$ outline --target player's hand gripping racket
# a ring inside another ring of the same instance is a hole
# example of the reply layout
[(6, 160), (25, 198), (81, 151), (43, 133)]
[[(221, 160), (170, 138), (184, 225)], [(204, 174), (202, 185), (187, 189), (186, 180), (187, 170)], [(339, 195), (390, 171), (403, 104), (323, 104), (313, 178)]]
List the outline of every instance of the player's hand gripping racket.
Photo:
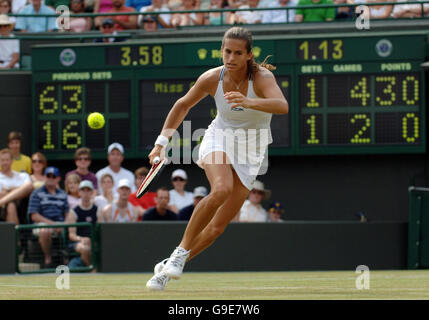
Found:
[(137, 191), (136, 196), (137, 198), (141, 198), (144, 194), (149, 188), (160, 174), (161, 174), (162, 170), (165, 166), (166, 158), (162, 159), (161, 161), (159, 157), (155, 157), (151, 168), (146, 177), (142, 183)]

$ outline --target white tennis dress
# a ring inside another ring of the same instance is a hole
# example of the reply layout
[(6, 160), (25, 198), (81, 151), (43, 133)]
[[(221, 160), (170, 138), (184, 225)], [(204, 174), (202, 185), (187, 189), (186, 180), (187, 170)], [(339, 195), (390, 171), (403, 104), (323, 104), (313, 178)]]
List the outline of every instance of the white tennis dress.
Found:
[[(215, 151), (221, 151), (225, 152), (229, 160), (244, 186), (251, 190), (254, 181), (258, 174), (262, 174), (267, 168), (267, 154), (268, 146), (272, 141), (270, 126), (272, 115), (273, 114), (241, 107), (231, 109), (231, 104), (227, 103), (224, 97), (223, 84), (223, 77), (225, 69), (224, 67), (221, 72), (219, 81), (216, 93), (214, 97), (217, 109), (217, 115), (208, 128), (200, 145), (197, 164), (204, 169), (204, 164), (210, 161), (204, 158), (209, 154)], [(255, 93), (253, 87), (253, 82), (250, 78), (249, 82), (247, 96), (249, 98), (259, 98)]]

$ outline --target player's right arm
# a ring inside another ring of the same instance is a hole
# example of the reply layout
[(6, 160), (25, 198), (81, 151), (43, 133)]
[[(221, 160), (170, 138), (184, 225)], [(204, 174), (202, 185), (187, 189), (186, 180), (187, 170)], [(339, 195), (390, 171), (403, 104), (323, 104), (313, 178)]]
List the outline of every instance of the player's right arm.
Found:
[[(173, 135), (175, 131), (183, 121), (190, 110), (195, 105), (209, 94), (214, 95), (217, 87), (219, 72), (219, 68), (215, 68), (207, 71), (200, 76), (190, 90), (182, 97), (175, 102), (165, 121), (160, 135), (170, 139)], [(155, 157), (165, 158), (163, 154), (161, 157), (161, 152), (164, 147), (156, 143), (149, 156), (150, 162), (152, 164)]]

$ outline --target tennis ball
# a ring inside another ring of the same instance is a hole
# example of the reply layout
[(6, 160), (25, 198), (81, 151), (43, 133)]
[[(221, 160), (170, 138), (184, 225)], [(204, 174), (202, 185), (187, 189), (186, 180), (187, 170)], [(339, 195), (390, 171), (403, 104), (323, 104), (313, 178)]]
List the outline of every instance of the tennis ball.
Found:
[(92, 113), (88, 116), (87, 121), (90, 128), (95, 129), (100, 129), (104, 126), (105, 122), (104, 116), (101, 113), (95, 112), (93, 113)]

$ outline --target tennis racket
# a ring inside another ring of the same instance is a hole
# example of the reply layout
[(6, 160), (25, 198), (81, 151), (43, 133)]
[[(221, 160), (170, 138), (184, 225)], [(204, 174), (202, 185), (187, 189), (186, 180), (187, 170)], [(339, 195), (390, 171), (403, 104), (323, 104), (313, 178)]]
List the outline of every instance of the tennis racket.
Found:
[(165, 158), (161, 161), (159, 157), (155, 157), (153, 164), (145, 179), (144, 180), (137, 191), (136, 196), (137, 198), (141, 198), (148, 190), (149, 188), (160, 174), (165, 166), (166, 158)]

